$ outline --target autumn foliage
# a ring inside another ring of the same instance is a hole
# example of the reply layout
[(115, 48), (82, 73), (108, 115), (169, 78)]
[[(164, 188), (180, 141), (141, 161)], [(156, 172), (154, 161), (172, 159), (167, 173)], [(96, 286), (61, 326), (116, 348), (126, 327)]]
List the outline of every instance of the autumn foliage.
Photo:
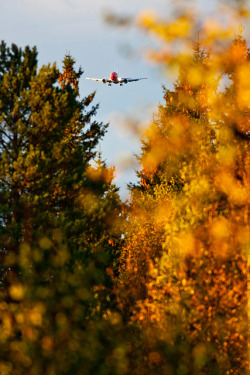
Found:
[[(122, 251), (119, 277), (117, 281), (117, 295), (125, 316), (142, 331), (143, 339), (142, 353), (143, 361), (135, 373), (190, 374), (246, 374), (249, 369), (248, 340), (249, 318), (248, 296), (249, 206), (249, 145), (250, 131), (249, 92), (250, 52), (242, 34), (238, 34), (230, 41), (221, 42), (224, 49), (218, 56), (216, 40), (213, 45), (216, 51), (206, 49), (200, 42), (193, 42), (192, 52), (188, 55), (165, 54), (161, 51), (151, 52), (150, 56), (158, 62), (179, 65), (179, 73), (172, 90), (164, 89), (164, 104), (159, 105), (157, 113), (145, 133), (139, 158), (141, 169), (138, 173), (140, 184), (134, 184), (131, 191), (132, 199), (125, 244)], [(141, 25), (167, 42), (180, 38), (186, 38), (189, 19), (177, 19), (174, 27), (148, 14), (141, 17)], [(203, 38), (204, 46), (208, 41), (208, 36), (204, 31)]]

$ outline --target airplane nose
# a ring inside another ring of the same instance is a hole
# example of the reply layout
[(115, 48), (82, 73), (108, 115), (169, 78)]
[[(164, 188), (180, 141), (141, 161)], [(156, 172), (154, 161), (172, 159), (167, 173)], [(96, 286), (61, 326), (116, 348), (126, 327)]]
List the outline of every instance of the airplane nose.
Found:
[(119, 79), (118, 78), (118, 74), (116, 72), (112, 72), (110, 75), (110, 79), (113, 80)]

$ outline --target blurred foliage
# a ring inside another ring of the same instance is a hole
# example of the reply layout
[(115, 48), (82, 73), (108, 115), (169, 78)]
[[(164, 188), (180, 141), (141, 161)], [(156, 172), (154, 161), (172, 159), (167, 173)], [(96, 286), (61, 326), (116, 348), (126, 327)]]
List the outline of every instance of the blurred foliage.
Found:
[[(194, 30), (197, 26), (195, 11), (191, 13), (184, 7), (178, 8), (169, 21), (148, 12), (140, 15), (140, 24), (162, 43), (157, 51), (151, 51), (151, 58), (165, 66), (179, 66), (179, 73), (172, 91), (163, 86), (164, 104), (160, 104), (152, 122), (146, 130), (138, 158), (141, 168), (137, 173), (141, 183), (131, 185), (131, 204), (126, 229), (126, 237), (121, 256), (120, 272), (117, 281), (117, 297), (123, 313), (131, 324), (137, 325), (141, 332), (140, 354), (142, 361), (133, 360), (131, 370), (135, 374), (198, 374), (249, 374), (249, 286), (248, 282), (249, 248), (249, 195), (250, 177), (249, 173), (250, 103), (249, 87), (250, 65), (250, 52), (242, 32), (233, 37), (231, 25), (220, 24), (219, 19), (205, 22), (190, 52), (190, 41), (196, 39)], [(230, 9), (233, 15), (248, 17), (242, 2)], [(175, 52), (182, 43), (186, 47), (182, 54)]]
[(107, 24), (111, 26), (120, 27), (127, 27), (133, 24), (133, 17), (130, 15), (124, 15), (116, 14), (111, 10), (113, 9), (105, 9), (103, 13), (103, 21)]

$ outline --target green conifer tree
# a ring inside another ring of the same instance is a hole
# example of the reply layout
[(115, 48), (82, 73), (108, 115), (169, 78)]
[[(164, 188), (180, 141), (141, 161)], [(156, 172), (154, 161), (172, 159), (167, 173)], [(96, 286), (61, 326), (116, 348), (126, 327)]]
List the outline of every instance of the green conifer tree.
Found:
[(117, 189), (112, 183), (113, 171), (102, 162), (95, 166), (96, 147), (104, 135), (107, 125), (93, 121), (98, 105), (90, 108), (95, 92), (80, 101), (78, 84), (82, 71), (74, 68), (75, 61), (69, 54), (64, 58), (62, 72), (54, 65), (43, 66), (37, 70), (37, 49), (27, 47), (23, 50), (13, 44), (9, 49), (3, 41), (0, 47), (0, 252), (1, 256), (0, 325), (1, 334), (0, 345), (0, 374), (82, 374), (116, 372), (116, 366), (123, 366), (121, 357), (114, 356), (103, 372), (102, 368), (106, 358), (119, 343), (120, 317), (115, 311), (115, 304), (112, 298), (112, 277), (116, 263), (121, 232), (117, 223), (120, 219), (120, 202)]

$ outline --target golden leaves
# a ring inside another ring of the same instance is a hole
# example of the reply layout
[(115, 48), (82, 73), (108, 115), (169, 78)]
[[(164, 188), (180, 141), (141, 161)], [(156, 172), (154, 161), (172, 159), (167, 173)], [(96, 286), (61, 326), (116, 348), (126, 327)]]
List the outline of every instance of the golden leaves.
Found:
[[(176, 155), (181, 152), (189, 146), (189, 136), (188, 131), (190, 124), (187, 116), (177, 115), (170, 118), (169, 119), (170, 124), (166, 134), (154, 123), (145, 131), (145, 135), (148, 140), (150, 148), (142, 157), (142, 164), (145, 171), (152, 172), (158, 168), (166, 159), (171, 157), (171, 154)], [(165, 119), (162, 117), (161, 121)]]
[(215, 185), (218, 189), (226, 194), (232, 203), (233, 204), (235, 204), (242, 205), (247, 203), (249, 198), (249, 190), (248, 186), (242, 186), (242, 183), (238, 180), (230, 173), (225, 170), (221, 170), (215, 177)]
[(152, 32), (159, 37), (164, 40), (172, 41), (178, 38), (186, 38), (190, 35), (192, 28), (192, 18), (191, 14), (187, 15), (182, 15), (178, 17), (173, 21), (167, 22), (158, 18), (153, 12), (146, 11), (141, 13), (138, 17), (138, 21), (137, 22), (139, 27), (145, 28)]
[(114, 177), (114, 168), (112, 167), (109, 168), (104, 166), (98, 165), (94, 165), (96, 166), (89, 166), (86, 171), (86, 173), (89, 179), (96, 182), (101, 182), (109, 184), (111, 183)]
[[(235, 41), (236, 48), (231, 48), (225, 43), (225, 56), (217, 56), (217, 49), (211, 59), (197, 45), (193, 57), (179, 59), (183, 65), (174, 92), (166, 90), (164, 107), (160, 105), (157, 115), (145, 134), (141, 159), (142, 172), (141, 177), (141, 195), (134, 193), (125, 244), (122, 250), (121, 280), (118, 288), (121, 304), (129, 307), (132, 321), (136, 321), (150, 342), (164, 337), (168, 345), (177, 345), (179, 329), (184, 343), (189, 343), (193, 366), (199, 370), (209, 364), (212, 356), (215, 362), (226, 371), (238, 373), (246, 366), (246, 333), (245, 308), (247, 284), (246, 233), (249, 195), (248, 148), (247, 144), (249, 123), (249, 62)], [(161, 38), (168, 39), (163, 33), (171, 30), (163, 27), (156, 18), (152, 20), (149, 14), (141, 21), (143, 26), (156, 33)], [(207, 33), (207, 44), (221, 36), (223, 46), (229, 34), (215, 23), (214, 29)], [(148, 361), (152, 367), (161, 365), (161, 356), (155, 343), (148, 350)], [(222, 68), (230, 81), (230, 87), (217, 87)], [(234, 359), (234, 365), (228, 362), (229, 357)], [(213, 34), (219, 30), (219, 35)]]
[(16, 283), (18, 284), (12, 284), (9, 289), (9, 293), (12, 299), (18, 301), (22, 300), (24, 297), (26, 289), (24, 285), (20, 283)]
[[(244, 110), (249, 110), (250, 106), (250, 68), (249, 64), (243, 64), (245, 65), (239, 67), (237, 72), (238, 82), (237, 99), (237, 103), (239, 107), (239, 109)], [(248, 118), (248, 129), (246, 129), (246, 131), (250, 132), (249, 120)]]
[(179, 253), (181, 256), (185, 256), (194, 254), (195, 250), (195, 239), (192, 233), (193, 232), (181, 232), (176, 238), (176, 242), (179, 244), (177, 245), (179, 248)]
[(219, 218), (215, 218), (217, 219), (213, 220), (211, 228), (211, 233), (215, 238), (217, 240), (222, 240), (227, 241), (227, 240), (230, 235), (230, 222), (228, 221), (223, 217)]

